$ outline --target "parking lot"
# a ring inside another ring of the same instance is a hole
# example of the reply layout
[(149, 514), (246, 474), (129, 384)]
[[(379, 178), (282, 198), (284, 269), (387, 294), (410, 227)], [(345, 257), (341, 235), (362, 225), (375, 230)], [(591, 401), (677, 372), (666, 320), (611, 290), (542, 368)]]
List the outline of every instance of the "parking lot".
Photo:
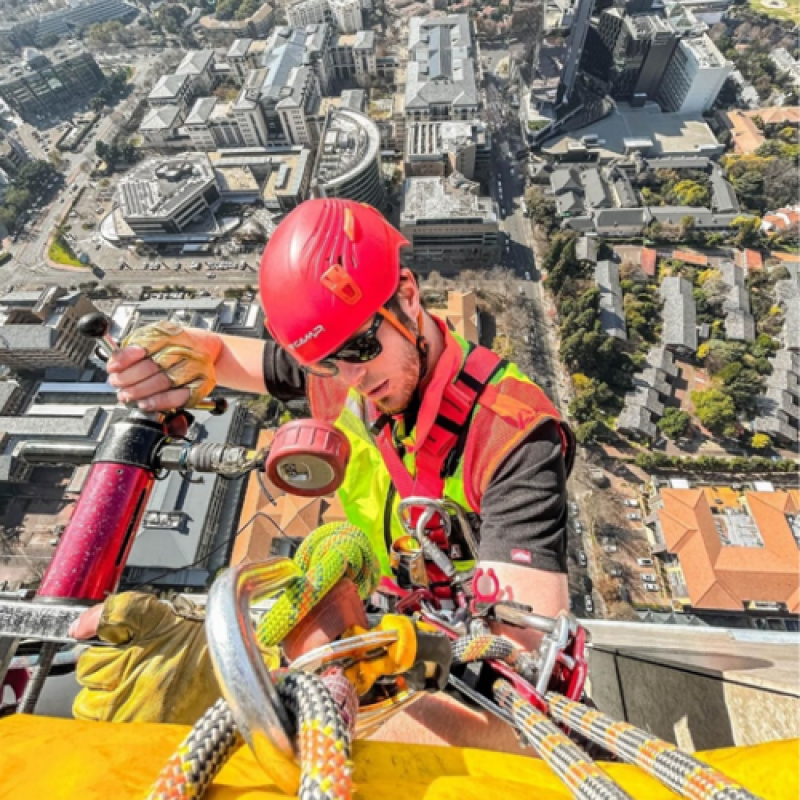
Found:
[(603, 486), (593, 485), (572, 493), (581, 499), (580, 506), (572, 501), (570, 505), (570, 589), (571, 603), (576, 613), (591, 616), (601, 602), (608, 617), (633, 618), (636, 609), (668, 610), (671, 606), (668, 576), (653, 556), (644, 521), (639, 486), (633, 476), (620, 476), (592, 468), (591, 473), (602, 477)]

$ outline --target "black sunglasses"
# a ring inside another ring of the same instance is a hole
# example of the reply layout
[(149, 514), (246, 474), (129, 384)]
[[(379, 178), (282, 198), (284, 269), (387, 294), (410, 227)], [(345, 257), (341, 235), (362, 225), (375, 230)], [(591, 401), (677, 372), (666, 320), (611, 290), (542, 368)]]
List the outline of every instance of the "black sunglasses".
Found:
[(377, 336), (378, 331), (384, 319), (382, 313), (377, 313), (373, 319), (368, 329), (352, 338), (331, 355), (303, 368), (307, 372), (322, 377), (333, 377), (339, 373), (338, 361), (354, 364), (368, 363), (382, 353), (382, 346)]

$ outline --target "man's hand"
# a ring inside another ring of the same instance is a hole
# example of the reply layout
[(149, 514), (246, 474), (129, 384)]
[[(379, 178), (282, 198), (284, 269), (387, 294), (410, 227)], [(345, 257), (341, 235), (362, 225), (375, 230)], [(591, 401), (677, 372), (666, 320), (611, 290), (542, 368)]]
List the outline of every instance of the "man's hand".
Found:
[(174, 322), (165, 321), (137, 329), (126, 339), (122, 348), (111, 356), (108, 363), (109, 383), (118, 390), (119, 400), (124, 403), (136, 403), (141, 409), (151, 411), (193, 406), (206, 397), (216, 385), (215, 364), (222, 348), (222, 341), (216, 334), (184, 327)]
[(163, 722), (191, 724), (220, 696), (207, 646), (203, 622), (185, 614), (149, 595), (133, 592), (110, 596), (105, 602), (86, 611), (72, 626), (69, 633), (80, 639), (98, 637), (107, 644), (88, 648), (79, 658), (76, 676), (83, 688), (74, 701), (73, 712), (77, 719), (120, 722)]

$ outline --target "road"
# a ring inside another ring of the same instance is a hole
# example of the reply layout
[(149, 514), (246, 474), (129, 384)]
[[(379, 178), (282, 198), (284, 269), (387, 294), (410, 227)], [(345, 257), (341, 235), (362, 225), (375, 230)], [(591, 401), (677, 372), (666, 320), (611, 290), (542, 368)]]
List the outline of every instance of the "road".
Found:
[[(33, 222), (29, 231), (19, 237), (17, 242), (9, 248), (14, 258), (0, 272), (0, 285), (24, 285), (57, 280), (61, 282), (68, 273), (50, 270), (46, 265), (47, 247), (50, 236), (78, 191), (90, 182), (90, 174), (96, 162), (95, 149), (97, 142), (110, 143), (117, 132), (119, 123), (133, 113), (145, 89), (160, 70), (159, 61), (148, 51), (123, 60), (134, 70), (132, 93), (110, 113), (105, 113), (89, 133), (76, 153), (62, 153), (65, 187)], [(42, 143), (33, 135), (34, 127), (20, 120), (16, 131), (34, 157), (47, 160), (52, 149), (52, 142)], [(52, 128), (62, 120), (46, 119), (41, 124), (43, 129)], [(161, 53), (159, 58), (174, 61), (177, 55)], [(87, 111), (83, 105), (76, 112)]]

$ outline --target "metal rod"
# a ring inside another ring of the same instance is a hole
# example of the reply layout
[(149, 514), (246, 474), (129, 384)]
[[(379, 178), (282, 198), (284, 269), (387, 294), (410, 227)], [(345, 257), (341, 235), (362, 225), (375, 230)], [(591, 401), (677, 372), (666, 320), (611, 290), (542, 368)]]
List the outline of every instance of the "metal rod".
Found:
[(34, 669), (19, 704), (17, 713), (33, 714), (44, 686), (46, 680), (49, 675), (53, 662), (58, 650), (58, 644), (51, 642), (44, 643), (40, 652), (38, 664)]

